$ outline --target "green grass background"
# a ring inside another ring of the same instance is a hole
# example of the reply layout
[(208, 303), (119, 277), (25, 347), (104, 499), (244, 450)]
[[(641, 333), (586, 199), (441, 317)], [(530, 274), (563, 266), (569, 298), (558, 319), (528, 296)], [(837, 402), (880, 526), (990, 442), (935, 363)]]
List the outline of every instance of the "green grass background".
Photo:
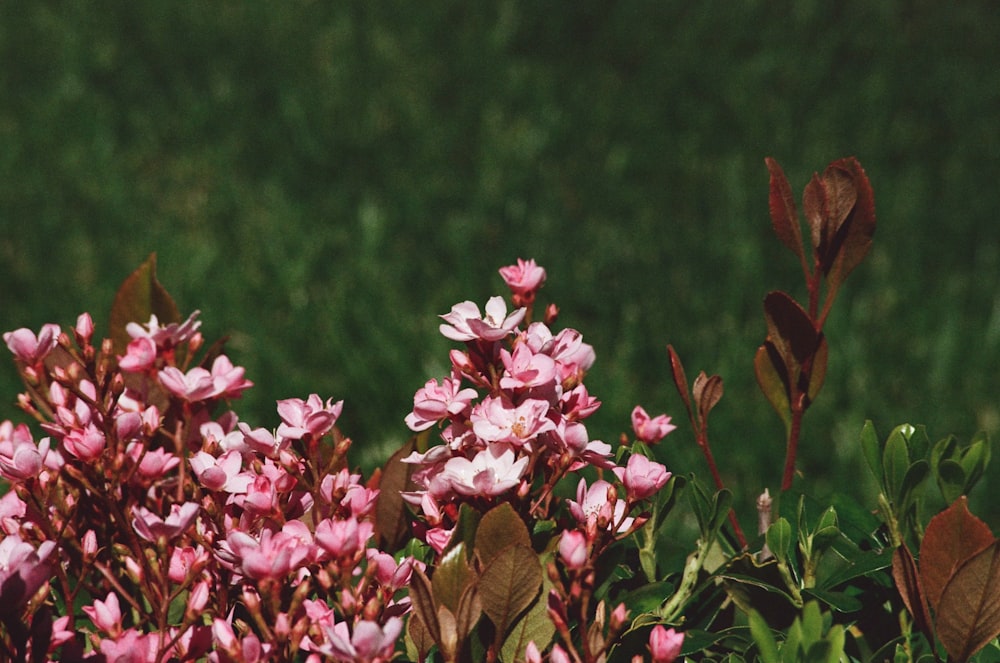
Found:
[[(781, 423), (757, 391), (750, 362), (765, 333), (761, 301), (771, 288), (805, 298), (796, 259), (773, 238), (768, 217), (766, 155), (779, 159), (798, 196), (813, 171), (842, 156), (857, 155), (873, 181), (879, 224), (871, 257), (848, 280), (828, 324), (830, 368), (825, 389), (806, 419), (800, 466), (813, 493), (871, 493), (856, 440), (864, 419), (872, 418), (883, 435), (900, 422), (926, 423), (933, 438), (1000, 430), (1000, 224), (1000, 15), (989, 2), (855, 1), (627, 2), (248, 2), (0, 2), (0, 325), (4, 330), (56, 321), (68, 326), (83, 309), (104, 320), (117, 284), (153, 250), (159, 254), (159, 276), (185, 311), (201, 309), (208, 337), (231, 333), (230, 351), (258, 385), (237, 409), (255, 425), (275, 425), (274, 400), (313, 392), (347, 400), (342, 425), (355, 439), (354, 462), (371, 469), (407, 436), (403, 420), (416, 387), (446, 371), (449, 343), (437, 333), (438, 315), (465, 298), (481, 302), (504, 290), (496, 268), (532, 256), (550, 271), (542, 301), (560, 304), (563, 324), (579, 328), (598, 353), (588, 384), (605, 405), (588, 426), (593, 437), (616, 440), (634, 404), (673, 414), (682, 427), (657, 451), (674, 471), (706, 474), (669, 376), (664, 346), (674, 344), (692, 377), (700, 370), (723, 375), (727, 393), (712, 418), (713, 449), (748, 521), (754, 494), (779, 484), (783, 451)], [(0, 399), (12, 405), (18, 386), (13, 368), (0, 370)], [(996, 490), (996, 466), (986, 480)]]

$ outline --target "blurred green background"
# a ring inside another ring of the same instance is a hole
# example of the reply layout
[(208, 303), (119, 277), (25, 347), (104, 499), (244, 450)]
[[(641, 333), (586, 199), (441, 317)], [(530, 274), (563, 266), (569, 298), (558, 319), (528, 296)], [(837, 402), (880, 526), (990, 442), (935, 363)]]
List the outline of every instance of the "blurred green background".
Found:
[[(605, 405), (588, 426), (592, 436), (612, 441), (628, 426), (632, 405), (672, 414), (682, 427), (657, 451), (674, 471), (706, 473), (669, 378), (665, 345), (675, 345), (691, 378), (700, 370), (723, 375), (727, 395), (712, 416), (712, 446), (750, 521), (753, 495), (780, 482), (783, 441), (779, 420), (756, 390), (751, 357), (765, 334), (761, 303), (767, 290), (784, 289), (805, 298), (796, 259), (773, 238), (767, 208), (766, 155), (781, 162), (798, 196), (811, 174), (838, 157), (856, 155), (873, 181), (879, 225), (871, 257), (848, 280), (827, 326), (831, 366), (823, 394), (806, 419), (800, 467), (819, 496), (839, 488), (863, 495), (871, 490), (856, 443), (866, 417), (884, 434), (900, 422), (926, 423), (932, 438), (1000, 430), (1000, 224), (1000, 12), (989, 2), (844, 1), (644, 2), (250, 2), (74, 2), (0, 3), (0, 327), (5, 330), (56, 321), (68, 326), (85, 309), (104, 320), (117, 284), (153, 250), (159, 254), (159, 276), (185, 311), (201, 309), (208, 338), (231, 333), (230, 353), (258, 385), (236, 409), (255, 425), (275, 426), (274, 400), (313, 392), (347, 400), (342, 425), (355, 440), (354, 462), (371, 469), (407, 436), (403, 421), (416, 387), (446, 371), (449, 343), (437, 333), (438, 315), (465, 298), (481, 302), (505, 291), (495, 269), (520, 257), (535, 257), (550, 273), (541, 300), (562, 307), (561, 324), (580, 329), (599, 355), (587, 384)], [(19, 387), (12, 367), (0, 371), (0, 390), (9, 405)]]

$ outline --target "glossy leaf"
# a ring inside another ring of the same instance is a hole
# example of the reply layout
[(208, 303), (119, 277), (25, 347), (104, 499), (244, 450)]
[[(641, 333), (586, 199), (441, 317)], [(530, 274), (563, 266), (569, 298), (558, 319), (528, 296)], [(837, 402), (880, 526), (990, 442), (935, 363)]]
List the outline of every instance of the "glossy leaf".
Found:
[(824, 383), (827, 370), (828, 360), (828, 344), (823, 334), (819, 333), (817, 347), (811, 363), (809, 381), (807, 387), (807, 396), (810, 403), (815, 400)]
[[(855, 158), (837, 160), (828, 166), (823, 177), (827, 188), (833, 227), (829, 242), (832, 263), (827, 270), (827, 277), (832, 288), (836, 289), (866, 256), (871, 247), (876, 225), (874, 195), (866, 173)], [(837, 220), (846, 211), (846, 216), (838, 224)]]
[(424, 572), (418, 568), (414, 568), (411, 574), (410, 588), (409, 594), (414, 615), (418, 616), (430, 637), (436, 642), (440, 642), (440, 630), (438, 620), (438, 614), (434, 600), (431, 583)]
[(552, 639), (555, 633), (555, 627), (547, 612), (547, 600), (543, 591), (521, 618), (512, 627), (501, 648), (501, 662), (506, 663), (511, 663), (524, 660), (525, 650), (529, 642), (534, 642), (540, 651), (544, 651)]
[(969, 559), (957, 569), (941, 595), (937, 611), (937, 634), (952, 660), (965, 661), (1000, 634), (1000, 541), (994, 541), (991, 545)]
[(942, 496), (946, 502), (950, 503), (956, 500), (963, 494), (966, 481), (965, 473), (961, 465), (958, 461), (951, 459), (945, 459), (939, 462), (937, 470), (937, 482)]
[(928, 522), (920, 550), (920, 571), (922, 584), (930, 606), (937, 612), (941, 612), (938, 604), (945, 587), (958, 567), (971, 557), (993, 543), (995, 539), (989, 527), (968, 510), (967, 499), (963, 496)]
[(490, 618), (499, 633), (506, 634), (518, 617), (537, 598), (543, 577), (542, 568), (537, 556), (531, 548), (520, 544), (515, 544), (507, 547), (493, 558), (483, 569), (480, 575), (479, 589), (483, 612)]
[[(424, 660), (427, 656), (430, 650), (436, 643), (436, 641), (422, 621), (417, 612), (413, 612), (407, 620), (406, 633), (408, 641), (408, 651), (414, 660)], [(412, 644), (413, 652), (409, 652), (410, 647)]]
[(882, 478), (882, 445), (874, 426), (871, 420), (867, 420), (863, 426), (860, 438), (862, 451), (869, 467), (876, 478), (881, 482)]
[(523, 521), (510, 504), (504, 503), (495, 507), (485, 514), (480, 521), (476, 533), (475, 545), (476, 553), (484, 566), (490, 563), (493, 559), (507, 548), (513, 545), (518, 545), (531, 548), (531, 538), (527, 528)]
[(775, 346), (789, 371), (790, 381), (796, 381), (803, 365), (812, 358), (818, 348), (820, 337), (806, 311), (786, 293), (779, 291), (772, 291), (765, 296), (764, 307), (768, 330), (768, 338)]
[(753, 639), (757, 646), (760, 660), (764, 663), (780, 663), (781, 660), (777, 643), (770, 627), (761, 615), (755, 610), (750, 610), (748, 614), (748, 622)]
[(436, 604), (446, 606), (453, 614), (457, 615), (459, 602), (466, 589), (475, 583), (476, 577), (466, 558), (464, 543), (460, 543), (442, 557), (437, 566), (431, 579), (434, 599)]
[(795, 253), (805, 265), (805, 255), (802, 243), (801, 226), (792, 192), (786, 176), (778, 163), (773, 159), (769, 157), (764, 159), (770, 174), (769, 209), (773, 227), (779, 240), (794, 253)]
[(769, 549), (779, 563), (786, 563), (792, 546), (792, 529), (790, 524), (787, 519), (781, 517), (771, 524), (766, 533), (766, 542)]
[(898, 426), (889, 436), (884, 446), (882, 461), (882, 467), (887, 497), (894, 501), (898, 497), (910, 464), (906, 439)]
[(787, 431), (791, 425), (791, 414), (787, 387), (786, 382), (775, 363), (780, 361), (772, 343), (767, 342), (759, 347), (754, 359), (755, 375), (759, 386), (765, 397), (785, 424)]
[(161, 325), (181, 322), (181, 317), (176, 304), (167, 291), (156, 279), (156, 254), (152, 253), (142, 264), (124, 280), (116, 294), (110, 314), (109, 333), (113, 343), (114, 351), (118, 354), (124, 354), (131, 339), (126, 330), (127, 323), (147, 323), (152, 315), (156, 315)]

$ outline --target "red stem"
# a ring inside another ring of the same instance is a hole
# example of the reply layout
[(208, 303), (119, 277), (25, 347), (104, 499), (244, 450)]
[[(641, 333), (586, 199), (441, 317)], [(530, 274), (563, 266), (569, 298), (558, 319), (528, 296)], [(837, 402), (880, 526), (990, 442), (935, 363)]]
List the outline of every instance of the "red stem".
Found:
[[(707, 431), (703, 426), (697, 436), (697, 442), (703, 452), (716, 485), (717, 490), (723, 490), (725, 487), (722, 479), (716, 464), (708, 442)], [(736, 517), (735, 510), (730, 509), (729, 516), (729, 521), (740, 544), (741, 548), (746, 549), (749, 545)]]
[(782, 485), (782, 491), (786, 491), (792, 486), (795, 470), (795, 463), (801, 428), (802, 419), (804, 412), (803, 401), (804, 395), (801, 395), (792, 406), (792, 418), (786, 448), (786, 454)]

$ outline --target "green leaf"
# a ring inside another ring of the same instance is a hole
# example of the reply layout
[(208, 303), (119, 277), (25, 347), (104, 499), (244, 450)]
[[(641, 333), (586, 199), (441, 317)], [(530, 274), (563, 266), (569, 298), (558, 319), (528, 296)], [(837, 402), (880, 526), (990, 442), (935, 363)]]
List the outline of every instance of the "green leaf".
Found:
[(792, 546), (792, 529), (790, 524), (783, 516), (770, 525), (766, 533), (766, 542), (768, 547), (779, 563), (786, 563)]
[(904, 436), (902, 427), (898, 427), (888, 436), (883, 453), (882, 464), (886, 494), (891, 501), (896, 502), (910, 464), (907, 444)]
[(124, 280), (116, 294), (110, 314), (109, 333), (116, 354), (124, 354), (131, 339), (126, 330), (126, 325), (133, 322), (140, 323), (147, 323), (152, 315), (156, 315), (161, 325), (181, 322), (181, 317), (176, 304), (167, 291), (156, 279), (156, 254), (152, 253), (137, 269)]
[(990, 442), (985, 432), (977, 433), (970, 446), (963, 452), (960, 461), (966, 477), (963, 492), (968, 494), (981, 477), (989, 462), (991, 453)]
[(813, 588), (803, 590), (803, 595), (812, 597), (830, 606), (836, 610), (843, 613), (849, 613), (856, 612), (864, 607), (862, 601), (852, 595), (842, 592), (834, 592)]
[(860, 439), (863, 453), (871, 471), (878, 481), (882, 484), (882, 446), (874, 426), (871, 420), (866, 420), (861, 432)]
[(958, 461), (951, 459), (943, 459), (938, 463), (937, 474), (937, 482), (941, 493), (946, 503), (951, 503), (958, 499), (963, 493), (966, 482), (965, 472), (961, 465)]
[(535, 599), (542, 583), (543, 573), (538, 557), (531, 548), (520, 544), (508, 546), (494, 556), (490, 562), (484, 567), (480, 576), (479, 588), (483, 611), (491, 620), (500, 634), (507, 634), (508, 630), (518, 617)]
[(748, 614), (748, 622), (753, 639), (758, 649), (760, 660), (764, 663), (780, 663), (781, 659), (779, 655), (778, 645), (770, 628), (761, 615), (756, 610), (751, 610)]
[(531, 548), (531, 536), (524, 522), (510, 504), (504, 503), (495, 507), (485, 514), (480, 521), (476, 532), (475, 543), (476, 554), (484, 565), (489, 564), (497, 555), (515, 544)]
[(713, 498), (711, 515), (709, 521), (709, 531), (714, 537), (725, 522), (728, 517), (732, 507), (733, 497), (732, 493), (725, 488), (716, 492)]
[(903, 480), (900, 491), (898, 508), (900, 514), (904, 514), (911, 506), (917, 498), (917, 489), (927, 477), (930, 470), (929, 465), (926, 460), (921, 459), (911, 464), (906, 473)]
[(524, 661), (525, 650), (529, 642), (534, 642), (540, 651), (544, 651), (552, 639), (555, 633), (555, 627), (547, 612), (547, 592), (542, 592), (533, 602), (527, 611), (512, 627), (509, 634), (503, 643), (501, 651), (501, 662), (506, 663), (514, 663), (518, 661)]
[(445, 552), (461, 543), (467, 544), (464, 547), (467, 559), (472, 559), (474, 552), (474, 543), (476, 539), (477, 528), (481, 517), (480, 513), (470, 505), (463, 503), (459, 508), (458, 519), (451, 539), (446, 547)]

